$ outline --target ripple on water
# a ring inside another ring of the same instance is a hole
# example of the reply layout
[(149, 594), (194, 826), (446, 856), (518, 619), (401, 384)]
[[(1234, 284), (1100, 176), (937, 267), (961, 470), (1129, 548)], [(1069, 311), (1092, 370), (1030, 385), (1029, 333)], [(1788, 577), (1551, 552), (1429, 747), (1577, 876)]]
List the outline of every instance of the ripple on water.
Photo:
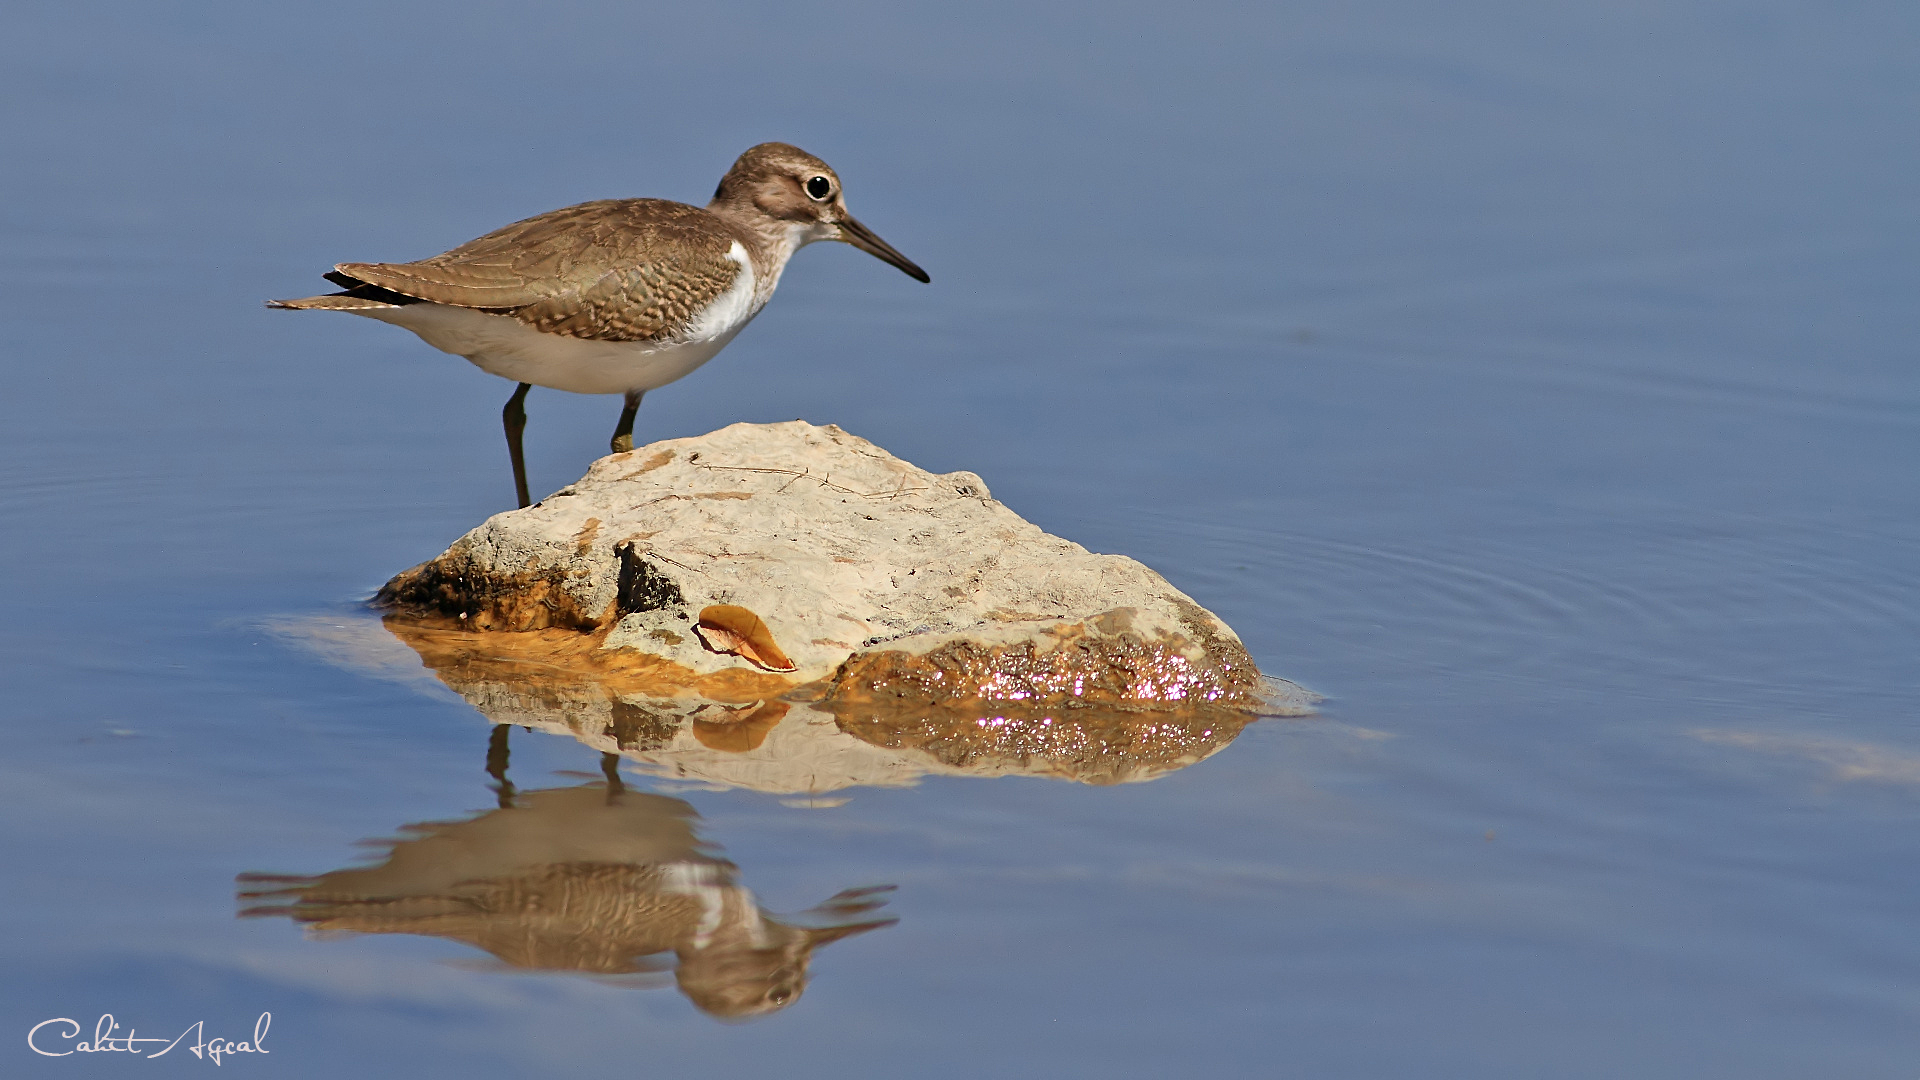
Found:
[[(1872, 651), (1920, 633), (1920, 573), (1909, 538), (1762, 520), (1566, 520), (1479, 541), (1417, 537), (1375, 542), (1146, 513), (1127, 522), (1146, 562), (1177, 567), (1176, 580), (1196, 595), (1209, 598), (1246, 638), (1263, 638), (1262, 624), (1285, 624), (1277, 639), (1304, 643), (1321, 655), (1340, 655), (1355, 670), (1378, 670), (1382, 664), (1641, 697), (1726, 701), (1764, 690), (1816, 698), (1846, 689), (1842, 661), (1826, 678), (1805, 669), (1819, 657), (1781, 654), (1788, 641), (1818, 640), (1837, 650)], [(1287, 674), (1287, 657), (1257, 655), (1263, 668)], [(1788, 678), (1777, 673), (1783, 664), (1799, 668)]]

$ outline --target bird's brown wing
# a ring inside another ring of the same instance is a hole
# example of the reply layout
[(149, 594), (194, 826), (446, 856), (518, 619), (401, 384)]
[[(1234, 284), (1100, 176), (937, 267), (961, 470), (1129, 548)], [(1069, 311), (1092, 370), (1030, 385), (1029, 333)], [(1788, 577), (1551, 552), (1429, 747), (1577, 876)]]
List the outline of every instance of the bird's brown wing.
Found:
[(743, 268), (727, 256), (735, 239), (719, 220), (704, 210), (662, 199), (592, 201), (513, 223), (445, 253), (413, 263), (342, 263), (335, 270), (351, 279), (425, 301), (503, 313), (544, 332), (597, 340), (632, 341), (672, 338), (733, 283)]

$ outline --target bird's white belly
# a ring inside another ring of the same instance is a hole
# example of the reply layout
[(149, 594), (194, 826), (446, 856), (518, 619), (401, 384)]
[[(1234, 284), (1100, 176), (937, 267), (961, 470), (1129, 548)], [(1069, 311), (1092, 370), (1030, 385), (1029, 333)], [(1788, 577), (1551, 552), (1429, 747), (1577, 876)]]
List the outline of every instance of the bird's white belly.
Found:
[(582, 394), (620, 394), (654, 389), (687, 375), (718, 353), (756, 313), (750, 310), (709, 336), (676, 342), (622, 342), (590, 340), (540, 332), (511, 317), (458, 307), (425, 302), (353, 312), (409, 329), (435, 348), (464, 357), (487, 372), (515, 381)]
[(509, 316), (426, 302), (353, 311), (358, 314), (407, 328), (438, 349), (464, 357), (490, 373), (515, 381), (583, 394), (619, 394), (650, 390), (681, 378), (711, 359), (755, 316), (767, 298), (758, 294), (753, 266), (744, 247), (736, 240), (727, 256), (741, 268), (730, 288), (713, 300), (674, 341), (625, 342), (592, 340), (541, 332)]

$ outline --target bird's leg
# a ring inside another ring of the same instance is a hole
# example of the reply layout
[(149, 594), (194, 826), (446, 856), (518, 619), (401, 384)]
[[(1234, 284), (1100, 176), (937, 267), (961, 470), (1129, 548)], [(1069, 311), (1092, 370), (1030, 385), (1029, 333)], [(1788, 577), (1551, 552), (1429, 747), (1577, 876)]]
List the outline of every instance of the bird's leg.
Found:
[(611, 442), (611, 451), (617, 454), (633, 450), (632, 429), (637, 411), (645, 391), (631, 391), (626, 394), (624, 407)]
[(532, 384), (522, 382), (518, 387), (503, 409), (503, 423), (508, 444), (519, 507), (524, 508), (530, 505), (522, 444), (522, 435), (526, 422), (524, 402)]

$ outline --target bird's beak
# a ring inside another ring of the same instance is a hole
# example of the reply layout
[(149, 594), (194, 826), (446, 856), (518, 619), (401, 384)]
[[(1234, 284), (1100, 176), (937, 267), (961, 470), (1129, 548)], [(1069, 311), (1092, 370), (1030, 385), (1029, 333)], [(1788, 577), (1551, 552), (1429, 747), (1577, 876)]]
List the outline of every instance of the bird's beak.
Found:
[(896, 267), (922, 283), (931, 283), (927, 273), (893, 248), (857, 220), (848, 215), (838, 221), (839, 239)]

